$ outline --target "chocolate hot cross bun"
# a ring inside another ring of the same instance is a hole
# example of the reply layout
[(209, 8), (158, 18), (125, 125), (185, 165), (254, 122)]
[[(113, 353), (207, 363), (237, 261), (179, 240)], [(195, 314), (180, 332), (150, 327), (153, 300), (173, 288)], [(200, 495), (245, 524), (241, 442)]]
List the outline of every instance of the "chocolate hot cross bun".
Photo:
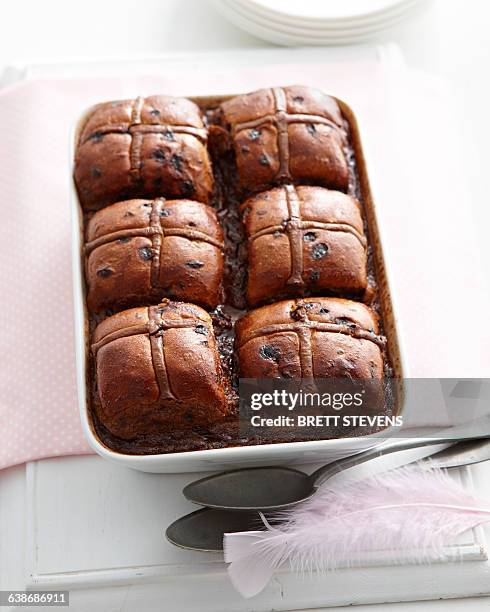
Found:
[(344, 148), (348, 140), (341, 111), (335, 99), (315, 89), (299, 86), (266, 88), (233, 98), (221, 104), (222, 126), (229, 131), (235, 156), (240, 188), (245, 192), (261, 191), (282, 182), (306, 183), (346, 191), (349, 183), (349, 170)]
[(81, 204), (86, 209), (95, 210), (115, 202), (136, 197), (153, 197), (164, 196), (169, 198), (182, 197), (208, 203), (213, 190), (213, 175), (207, 148), (207, 132), (201, 111), (195, 103), (187, 99), (167, 96), (150, 96), (152, 97), (103, 103), (94, 108), (83, 125), (78, 141), (75, 160), (75, 179)]
[(210, 315), (195, 305), (165, 300), (157, 306), (130, 309), (109, 317), (100, 323), (93, 334), (92, 346), (97, 378), (97, 414), (102, 424), (114, 435), (124, 439), (131, 439), (141, 435), (189, 429), (209, 425), (223, 418), (228, 411), (220, 362)]
[(156, 303), (163, 297), (194, 302), (208, 308), (213, 308), (223, 300), (222, 280), (223, 272), (223, 232), (214, 209), (199, 202), (187, 200), (167, 200), (158, 198), (154, 200), (132, 200), (116, 203), (95, 213), (89, 221), (86, 232), (86, 277), (88, 289), (87, 301), (89, 309), (96, 311), (112, 308), (120, 309), (132, 306)]
[(383, 357), (384, 337), (378, 336), (379, 328), (377, 318), (373, 311), (362, 303), (338, 298), (307, 298), (307, 299), (282, 301), (251, 311), (236, 323), (236, 346), (241, 376), (245, 378), (338, 378), (373, 379), (383, 378)]
[(248, 269), (247, 302), (253, 306), (265, 301), (316, 294), (344, 294), (361, 297), (367, 286), (367, 246), (359, 203), (352, 196), (318, 187), (285, 185), (259, 194), (246, 200), (241, 206), (242, 216), (248, 242)]

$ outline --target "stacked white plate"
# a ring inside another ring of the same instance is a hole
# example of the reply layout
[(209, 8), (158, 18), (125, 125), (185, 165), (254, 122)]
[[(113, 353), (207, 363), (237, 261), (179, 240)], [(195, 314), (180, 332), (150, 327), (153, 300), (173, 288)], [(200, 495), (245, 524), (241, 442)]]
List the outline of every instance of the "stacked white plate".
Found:
[(355, 43), (371, 38), (381, 31), (394, 26), (411, 14), (420, 5), (427, 0), (215, 0), (215, 4), (219, 12), (238, 27), (266, 41), (288, 46), (305, 45), (334, 45)]

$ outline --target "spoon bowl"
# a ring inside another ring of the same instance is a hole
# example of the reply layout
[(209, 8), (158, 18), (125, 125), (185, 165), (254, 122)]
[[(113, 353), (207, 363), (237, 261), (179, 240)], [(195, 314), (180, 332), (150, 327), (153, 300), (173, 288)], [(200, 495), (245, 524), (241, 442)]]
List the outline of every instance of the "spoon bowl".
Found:
[(223, 549), (223, 534), (244, 531), (261, 529), (263, 525), (258, 513), (228, 512), (211, 509), (203, 508), (178, 519), (168, 527), (165, 534), (168, 541), (174, 545), (185, 549), (203, 552), (211, 552), (220, 553)]
[(285, 467), (258, 467), (224, 472), (192, 482), (183, 489), (183, 493), (186, 498), (194, 503), (215, 509), (243, 511), (250, 510), (261, 510), (265, 511), (282, 509), (286, 509), (307, 498), (313, 494), (315, 489), (311, 478), (301, 471)]

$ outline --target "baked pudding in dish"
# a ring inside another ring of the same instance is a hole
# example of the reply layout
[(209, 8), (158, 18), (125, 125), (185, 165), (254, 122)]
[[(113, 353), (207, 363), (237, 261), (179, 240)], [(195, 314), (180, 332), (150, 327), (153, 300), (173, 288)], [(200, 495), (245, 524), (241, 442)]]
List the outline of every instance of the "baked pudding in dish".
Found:
[(190, 301), (208, 308), (213, 308), (223, 301), (222, 277), (223, 273), (223, 232), (214, 209), (199, 202), (187, 200), (168, 200), (158, 198), (154, 200), (132, 200), (116, 203), (95, 213), (87, 223), (85, 251), (86, 259), (87, 303), (90, 310), (120, 309), (132, 306), (156, 303), (164, 297), (184, 301)]
[(136, 197), (152, 198), (162, 196), (170, 198), (177, 197), (188, 198), (208, 203), (213, 190), (213, 177), (210, 159), (206, 145), (208, 134), (200, 108), (189, 99), (166, 96), (153, 96), (105, 103), (93, 108), (81, 129), (76, 149), (74, 176), (82, 208), (94, 210), (115, 202)]
[(368, 380), (369, 402), (360, 409), (361, 413), (390, 414), (397, 410), (397, 401), (385, 402), (384, 389), (400, 370), (394, 321), (374, 212), (355, 119), (347, 104), (303, 85), (263, 89), (246, 95), (193, 99), (158, 96), (99, 104), (80, 121), (74, 171), (78, 199), (76, 220), (82, 219), (84, 245), (79, 255), (85, 272), (85, 381), (86, 404), (83, 413), (98, 444), (122, 455), (165, 455), (252, 446), (280, 443), (358, 436), (370, 433), (333, 428), (312, 432), (284, 428), (274, 434), (265, 430), (244, 432), (241, 425), (241, 379), (268, 379), (263, 385), (282, 385), (269, 379), (306, 380), (313, 386), (343, 380), (352, 385)]

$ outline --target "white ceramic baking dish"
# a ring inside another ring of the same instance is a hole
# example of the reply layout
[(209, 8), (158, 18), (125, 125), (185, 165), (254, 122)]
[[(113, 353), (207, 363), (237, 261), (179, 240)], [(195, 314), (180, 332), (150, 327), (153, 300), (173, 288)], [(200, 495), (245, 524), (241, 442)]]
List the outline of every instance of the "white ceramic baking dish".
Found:
[[(90, 445), (100, 456), (124, 466), (147, 472), (167, 473), (209, 471), (257, 465), (308, 463), (332, 460), (364, 450), (382, 442), (386, 437), (367, 436), (304, 442), (271, 444), (163, 454), (133, 455), (123, 454), (110, 449), (100, 441), (94, 429), (90, 414), (89, 373), (89, 328), (85, 297), (85, 284), (83, 266), (83, 215), (74, 183), (71, 177), (72, 248), (77, 380), (78, 398), (82, 427)], [(372, 246), (388, 351), (395, 377), (401, 381), (408, 376), (396, 321), (393, 297), (390, 292), (387, 267), (382, 248), (382, 242), (376, 216), (372, 191), (366, 168), (366, 142), (361, 146), (360, 132), (357, 120), (351, 108), (343, 101), (337, 100), (350, 126), (352, 142), (355, 151), (361, 189), (368, 225), (370, 242)], [(73, 175), (73, 161), (80, 128), (87, 114), (83, 114), (73, 131), (70, 152), (72, 163), (70, 167)], [(190, 98), (205, 106), (212, 106), (232, 96)], [(403, 411), (405, 398), (402, 389), (398, 404), (398, 414)]]

